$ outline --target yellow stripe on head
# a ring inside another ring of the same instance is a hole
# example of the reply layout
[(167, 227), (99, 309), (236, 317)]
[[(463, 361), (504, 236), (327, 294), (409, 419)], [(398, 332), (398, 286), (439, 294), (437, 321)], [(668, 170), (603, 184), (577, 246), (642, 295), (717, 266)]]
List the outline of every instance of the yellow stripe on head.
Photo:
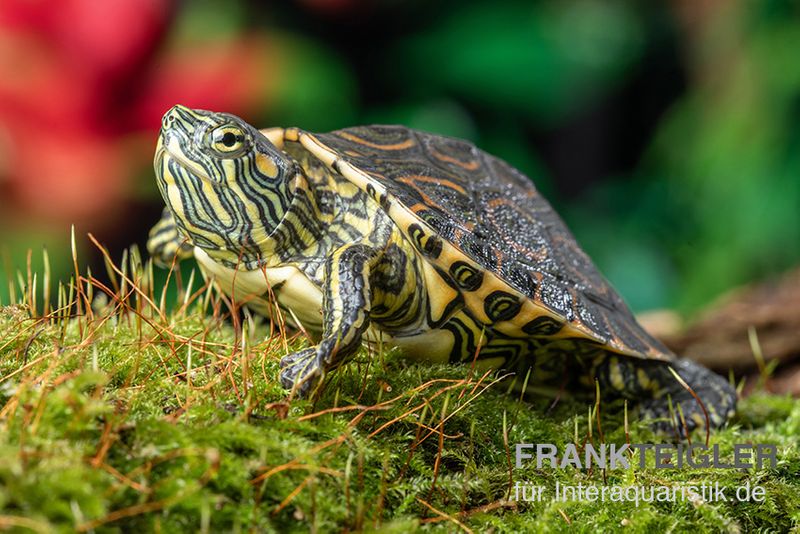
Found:
[(188, 108), (177, 104), (164, 115), (154, 163), (160, 191), (177, 224), (190, 238), (194, 245), (204, 249), (211, 255), (229, 261), (252, 261), (261, 256), (263, 241), (280, 222), (288, 209), (293, 195), (292, 184), (298, 168), (294, 161), (274, 146), (264, 135), (241, 119), (232, 115)]

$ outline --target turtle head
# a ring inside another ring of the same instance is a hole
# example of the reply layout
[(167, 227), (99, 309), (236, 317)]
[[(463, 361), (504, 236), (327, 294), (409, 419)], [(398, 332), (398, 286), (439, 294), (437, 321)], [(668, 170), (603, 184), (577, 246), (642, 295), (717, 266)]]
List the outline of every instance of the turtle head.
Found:
[(264, 135), (241, 119), (233, 115), (192, 109), (177, 104), (164, 115), (155, 156), (154, 165), (159, 189), (179, 228), (192, 244), (205, 250), (211, 257), (230, 263), (255, 261), (261, 254), (263, 245), (288, 210), (292, 197), (292, 181), (299, 171), (296, 163), (272, 144)]

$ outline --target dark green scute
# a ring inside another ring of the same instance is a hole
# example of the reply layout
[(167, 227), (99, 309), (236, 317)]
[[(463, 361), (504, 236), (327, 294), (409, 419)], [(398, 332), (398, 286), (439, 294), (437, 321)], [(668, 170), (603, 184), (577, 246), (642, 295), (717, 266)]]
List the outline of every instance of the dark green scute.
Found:
[(315, 136), (343, 159), (383, 184), (389, 193), (433, 228), (440, 238), (453, 244), (482, 267), (497, 274), (512, 287), (570, 321), (585, 325), (601, 340), (617, 339), (633, 353), (643, 354), (651, 350), (670, 356), (669, 351), (640, 327), (625, 304), (579, 247), (570, 231), (529, 179), (506, 163), (480, 150), (469, 142), (415, 131), (401, 126), (363, 126)]

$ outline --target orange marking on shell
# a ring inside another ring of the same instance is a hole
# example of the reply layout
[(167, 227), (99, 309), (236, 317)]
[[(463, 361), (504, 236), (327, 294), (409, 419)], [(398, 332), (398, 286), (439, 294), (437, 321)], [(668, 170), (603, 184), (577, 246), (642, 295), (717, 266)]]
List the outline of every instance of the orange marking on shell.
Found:
[(541, 302), (542, 297), (541, 295), (541, 291), (543, 276), (541, 272), (535, 271), (531, 271), (530, 273), (532, 277), (536, 280), (534, 293), (533, 298)]
[(433, 207), (437, 208), (443, 212), (447, 212), (448, 210), (432, 199), (427, 195), (425, 191), (421, 189), (414, 183), (416, 179), (423, 178), (419, 176), (413, 176), (406, 178), (401, 178), (397, 180), (406, 184), (415, 189), (425, 203), (423, 204), (416, 203), (411, 209), (416, 213), (423, 211), (427, 208)]
[(495, 198), (497, 199), (492, 199), (487, 202), (488, 206), (494, 208), (503, 205), (511, 205), (506, 199), (502, 198)]
[(569, 288), (568, 291), (571, 297), (571, 304), (573, 316), (573, 322), (582, 322), (580, 316), (578, 306), (579, 300), (579, 296), (575, 288)]
[(651, 353), (659, 354), (659, 352), (653, 347), (651, 342), (645, 336), (641, 335), (647, 333), (645, 331), (634, 328), (630, 328), (629, 331), (638, 341), (644, 345), (648, 349), (643, 354), (653, 354)]
[(411, 209), (416, 213), (432, 207), (437, 208), (443, 212), (448, 212), (447, 208), (438, 203), (428, 196), (425, 191), (418, 187), (415, 182), (419, 181), (433, 183), (445, 186), (455, 190), (462, 194), (466, 194), (466, 191), (459, 185), (449, 180), (440, 180), (425, 176), (419, 175), (408, 176), (397, 180), (415, 189), (422, 198), (425, 204), (416, 204)]
[(452, 157), (442, 153), (436, 150), (431, 148), (430, 151), (436, 158), (458, 166), (466, 170), (474, 171), (480, 168), (480, 162), (475, 160), (468, 162), (464, 162)]
[(610, 333), (611, 337), (607, 342), (608, 345), (618, 350), (628, 351), (635, 353), (639, 351), (630, 351), (620, 337), (617, 331), (613, 329), (605, 313), (600, 313), (599, 316), (603, 321), (606, 326), (606, 331)]
[(420, 182), (430, 183), (439, 186), (444, 186), (457, 191), (462, 194), (466, 195), (467, 191), (457, 183), (447, 179), (442, 179), (421, 175), (413, 175), (397, 179), (397, 181), (413, 187), (422, 193), (422, 191), (417, 188), (415, 182), (419, 181)]
[(410, 148), (415, 145), (415, 141), (411, 138), (410, 138), (403, 142), (394, 144), (386, 145), (377, 144), (358, 137), (347, 132), (338, 132), (337, 135), (343, 138), (363, 145), (382, 150), (400, 150)]
[(500, 254), (495, 250), (493, 250), (492, 253), (495, 258), (495, 269), (498, 271), (502, 271), (504, 264), (505, 264), (503, 256)]

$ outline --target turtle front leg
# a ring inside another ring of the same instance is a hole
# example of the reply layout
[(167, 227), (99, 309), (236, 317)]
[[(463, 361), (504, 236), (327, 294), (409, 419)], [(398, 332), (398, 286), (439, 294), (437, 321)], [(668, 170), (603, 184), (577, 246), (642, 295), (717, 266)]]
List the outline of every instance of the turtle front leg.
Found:
[(150, 231), (148, 236), (147, 247), (149, 253), (155, 263), (161, 267), (170, 268), (177, 256), (177, 261), (191, 257), (193, 254), (193, 247), (186, 237), (181, 234), (172, 213), (168, 208), (164, 208), (160, 219)]
[(281, 360), (280, 380), (284, 387), (304, 396), (324, 377), (325, 373), (342, 365), (360, 347), (362, 335), (368, 327), (372, 295), (370, 284), (370, 271), (379, 258), (379, 251), (365, 244), (350, 244), (339, 248), (327, 258), (324, 270), (323, 317), (323, 338), (317, 345), (288, 355)]

